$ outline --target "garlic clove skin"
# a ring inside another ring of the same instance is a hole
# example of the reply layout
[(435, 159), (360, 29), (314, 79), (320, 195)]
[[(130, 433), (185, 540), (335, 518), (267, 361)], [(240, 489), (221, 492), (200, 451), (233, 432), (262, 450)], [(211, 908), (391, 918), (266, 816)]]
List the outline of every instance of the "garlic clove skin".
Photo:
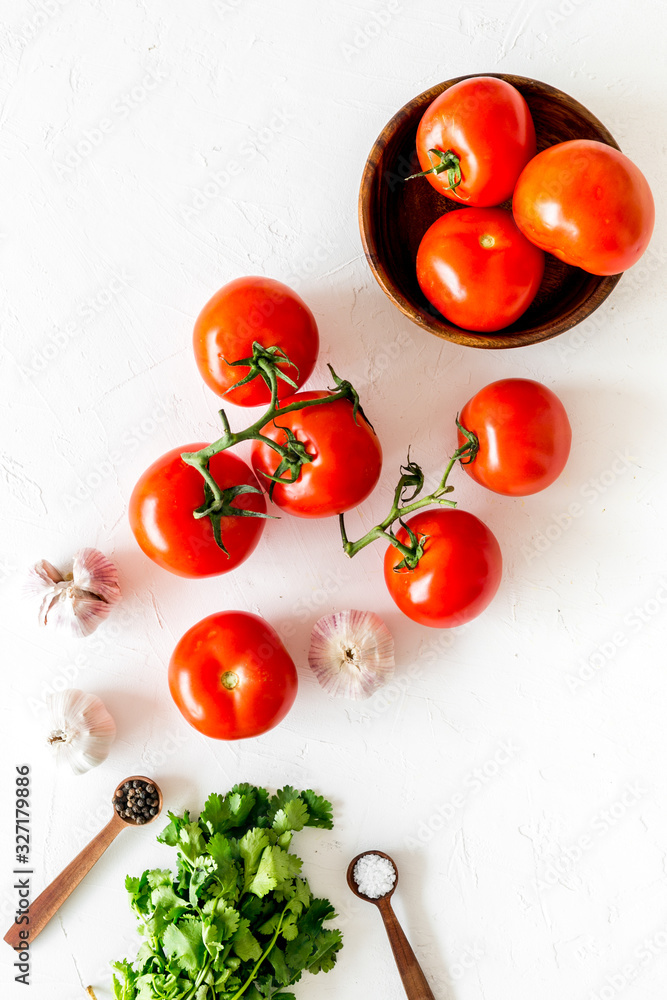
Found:
[(69, 630), (74, 636), (81, 637), (89, 636), (108, 615), (111, 609), (121, 598), (116, 567), (103, 553), (93, 548), (85, 548), (76, 553), (71, 574), (65, 576), (47, 561), (42, 560), (29, 571), (24, 590), (28, 596), (40, 599), (38, 618), (40, 625), (52, 625)]
[(309, 664), (322, 687), (330, 694), (357, 700), (369, 697), (393, 677), (395, 663), (393, 638), (381, 618), (376, 613), (353, 610), (347, 610), (322, 617), (316, 623), (312, 631), (309, 655)]
[(107, 758), (116, 734), (115, 722), (99, 697), (76, 689), (71, 689), (48, 696), (47, 707), (50, 717), (50, 730), (46, 741), (71, 767), (74, 774), (80, 775), (100, 764)]
[(111, 607), (121, 599), (121, 593), (118, 581), (118, 574), (115, 566), (102, 552), (93, 548), (85, 548), (74, 555), (72, 575), (73, 582), (78, 589), (92, 593)]
[(42, 560), (34, 566), (32, 570), (43, 583), (48, 586), (62, 582), (64, 578), (60, 572), (47, 560)]

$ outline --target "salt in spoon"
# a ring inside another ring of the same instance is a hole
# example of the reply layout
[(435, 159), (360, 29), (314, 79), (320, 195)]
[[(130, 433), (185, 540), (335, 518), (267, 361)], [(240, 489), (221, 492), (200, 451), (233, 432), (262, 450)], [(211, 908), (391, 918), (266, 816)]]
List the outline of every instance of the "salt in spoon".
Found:
[[(380, 911), (398, 969), (408, 1000), (436, 1000), (414, 953), (391, 906), (391, 898), (398, 883), (398, 868), (390, 856), (378, 850), (363, 852), (352, 859), (347, 870), (347, 884), (358, 898), (376, 905)], [(392, 887), (383, 895), (377, 898), (372, 898), (362, 893), (354, 878), (354, 868), (358, 861), (368, 855), (377, 855), (389, 861), (397, 875)]]
[[(126, 827), (137, 827), (145, 824), (139, 824), (130, 819), (122, 817), (113, 803), (114, 816), (97, 835), (70, 863), (56, 878), (31, 904), (28, 910), (23, 912), (29, 916), (29, 922), (13, 923), (4, 937), (5, 941), (15, 949), (25, 947), (26, 939), (20, 937), (20, 932), (28, 929), (29, 935), (28, 940), (30, 945), (110, 845), (120, 831)], [(158, 799), (155, 815), (145, 821), (150, 823), (159, 815), (163, 804), (162, 793), (154, 780), (137, 775), (122, 780), (115, 789), (113, 798), (115, 801), (125, 782), (142, 781), (153, 786)]]

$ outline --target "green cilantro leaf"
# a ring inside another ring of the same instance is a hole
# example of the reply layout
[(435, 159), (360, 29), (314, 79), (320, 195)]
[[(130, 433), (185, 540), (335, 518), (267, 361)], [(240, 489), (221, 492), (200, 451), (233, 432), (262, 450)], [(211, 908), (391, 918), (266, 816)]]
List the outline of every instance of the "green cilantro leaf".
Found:
[(316, 794), (311, 790), (306, 790), (300, 793), (308, 808), (309, 818), (306, 825), (326, 829), (333, 829), (333, 822), (332, 807), (330, 803), (322, 797)]
[(191, 822), (183, 825), (179, 831), (179, 836), (178, 845), (184, 857), (191, 861), (195, 861), (198, 857), (206, 852), (206, 847), (201, 828), (198, 822)]
[(185, 811), (183, 817), (179, 817), (168, 811), (170, 822), (157, 837), (157, 840), (170, 846), (176, 846), (179, 842), (179, 832), (182, 827), (189, 823), (189, 812)]
[(259, 865), (262, 853), (269, 844), (269, 837), (267, 831), (257, 828), (248, 831), (243, 837), (239, 843), (239, 850), (244, 863), (244, 892), (248, 891), (249, 886), (257, 872)]
[(273, 819), (272, 828), (277, 834), (281, 835), (293, 831), (301, 831), (308, 821), (309, 813), (306, 805), (301, 798), (295, 798), (288, 802), (276, 812)]
[(260, 944), (250, 930), (248, 920), (242, 919), (240, 924), (232, 939), (232, 946), (234, 951), (243, 962), (251, 960), (256, 961), (260, 958), (262, 951)]
[(326, 929), (315, 940), (315, 950), (313, 955), (309, 958), (308, 971), (312, 973), (327, 972), (331, 970), (335, 964), (337, 952), (341, 949), (343, 944), (341, 932), (336, 929)]
[(182, 920), (179, 924), (171, 924), (166, 927), (163, 938), (164, 951), (167, 957), (174, 959), (179, 967), (192, 974), (198, 973), (203, 963), (205, 949), (203, 939), (203, 922), (199, 919)]
[(342, 942), (340, 934), (323, 926), (336, 913), (328, 901), (313, 898), (306, 880), (301, 877), (302, 860), (288, 850), (293, 834), (308, 826), (331, 828), (331, 804), (312, 791), (300, 792), (288, 785), (271, 796), (266, 789), (240, 783), (225, 794), (210, 794), (197, 822), (192, 822), (186, 810), (181, 817), (173, 813), (157, 840), (176, 849), (176, 872), (156, 868), (126, 879), (126, 888), (143, 937), (134, 965), (128, 961), (114, 963), (113, 1000), (229, 1000), (242, 996), (244, 1000), (294, 1000), (294, 994), (284, 989), (299, 981), (304, 970), (327, 972), (333, 967)]

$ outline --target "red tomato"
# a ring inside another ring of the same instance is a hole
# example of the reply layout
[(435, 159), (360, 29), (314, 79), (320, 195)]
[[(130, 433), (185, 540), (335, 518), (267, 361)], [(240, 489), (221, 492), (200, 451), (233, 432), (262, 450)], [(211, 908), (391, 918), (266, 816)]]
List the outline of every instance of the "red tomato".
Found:
[(606, 144), (589, 140), (573, 140), (549, 147), (535, 157), (526, 167), (518, 180), (513, 200), (514, 217), (520, 229), (533, 243), (567, 263), (598, 275), (616, 274), (632, 266), (641, 257), (651, 238), (655, 216), (654, 201), (647, 181), (637, 167), (621, 152)]
[[(496, 537), (478, 518), (464, 510), (439, 508), (420, 511), (406, 522), (419, 537), (425, 536), (424, 553), (415, 569), (394, 569), (403, 559), (402, 554), (392, 545), (388, 546), (384, 560), (384, 578), (391, 597), (403, 613), (420, 624), (436, 628), (447, 628), (461, 625), (477, 617), (491, 602), (500, 584), (502, 569), (502, 557)], [(407, 531), (402, 527), (396, 534), (399, 541), (406, 543), (410, 540)]]
[(511, 324), (528, 308), (538, 291), (544, 271), (544, 254), (529, 242), (517, 228), (510, 212), (503, 209), (467, 209), (448, 212), (433, 223), (421, 240), (416, 261), (418, 282), (426, 298), (451, 322), (465, 329), (482, 332), (494, 332)]
[[(479, 450), (474, 460), (463, 467), (470, 477), (493, 492), (508, 496), (526, 496), (539, 492), (554, 482), (564, 469), (570, 452), (571, 428), (565, 409), (556, 395), (544, 385), (528, 379), (509, 378), (495, 382), (482, 389), (466, 403), (459, 418), (461, 425), (476, 435), (479, 442)], [(459, 447), (465, 443), (465, 436), (458, 431)]]
[[(146, 470), (137, 482), (130, 499), (129, 510), (130, 525), (140, 547), (158, 565), (178, 575), (188, 577), (203, 577), (227, 573), (244, 561), (256, 547), (265, 525), (264, 518), (230, 516), (221, 518), (221, 534), (228, 556), (216, 545), (209, 517), (195, 519), (192, 512), (204, 502), (204, 481), (199, 472), (182, 461), (180, 453), (197, 451), (207, 446), (204, 442), (177, 447), (163, 455)], [(213, 456), (210, 462), (210, 471), (221, 488), (244, 484), (258, 487), (258, 482), (246, 464), (233, 454), (226, 451)], [(266, 503), (262, 493), (250, 493), (237, 496), (232, 502), (233, 507), (265, 513)]]
[(452, 151), (460, 160), (461, 183), (453, 190), (449, 189), (450, 181), (447, 170), (436, 175), (427, 173), (427, 179), (442, 195), (470, 206), (484, 207), (495, 206), (511, 197), (518, 177), (526, 163), (535, 155), (536, 143), (534, 124), (526, 102), (518, 90), (504, 80), (482, 76), (464, 80), (446, 90), (430, 104), (420, 122), (417, 133), (417, 151), (422, 171), (437, 165), (437, 157), (429, 157), (429, 150)]
[(275, 630), (259, 616), (239, 611), (228, 611), (210, 615), (189, 629), (177, 643), (169, 664), (169, 685), (172, 698), (186, 720), (199, 732), (214, 739), (233, 740), (257, 736), (276, 726), (288, 713), (296, 698), (298, 683), (296, 668)]
[[(268, 386), (260, 376), (236, 390), (232, 387), (249, 373), (249, 366), (233, 367), (229, 362), (252, 356), (255, 340), (266, 348), (277, 345), (296, 367), (281, 363), (280, 368), (299, 387), (307, 380), (312, 372), (319, 350), (318, 328), (312, 312), (299, 296), (283, 283), (269, 278), (249, 276), (236, 279), (223, 286), (204, 307), (195, 324), (193, 342), (196, 361), (202, 378), (215, 393), (238, 405), (251, 406), (268, 404), (271, 396)], [(279, 399), (292, 394), (295, 388), (279, 378)]]
[[(371, 493), (379, 478), (382, 462), (382, 452), (378, 438), (368, 422), (358, 411), (355, 423), (352, 403), (346, 399), (340, 399), (277, 417), (262, 429), (262, 434), (281, 444), (287, 443), (287, 436), (282, 428), (289, 427), (313, 459), (303, 466), (296, 481), (290, 485), (275, 484), (272, 500), (287, 513), (302, 517), (317, 518), (340, 514), (360, 504)], [(261, 482), (269, 483), (262, 474), (274, 475), (281, 459), (270, 447), (259, 442), (253, 442), (252, 465)], [(330, 394), (325, 391), (308, 391), (283, 400), (284, 406), (298, 399), (324, 398)]]

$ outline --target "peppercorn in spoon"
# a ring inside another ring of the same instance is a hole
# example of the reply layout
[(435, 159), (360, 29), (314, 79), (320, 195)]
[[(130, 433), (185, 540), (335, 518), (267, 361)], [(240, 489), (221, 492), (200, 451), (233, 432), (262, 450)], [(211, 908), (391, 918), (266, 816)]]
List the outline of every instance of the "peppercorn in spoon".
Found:
[(26, 939), (30, 945), (106, 850), (121, 830), (128, 826), (137, 826), (150, 822), (158, 816), (162, 807), (162, 794), (157, 784), (152, 779), (136, 775), (123, 780), (115, 789), (113, 798), (114, 816), (98, 834), (42, 892), (21, 915), (29, 920), (22, 919), (21, 924), (13, 923), (3, 939), (14, 948), (25, 947)]
[(368, 851), (356, 856), (350, 863), (347, 870), (347, 881), (351, 890), (358, 898), (376, 905), (380, 911), (408, 1000), (436, 1000), (409, 943), (392, 908), (390, 901), (398, 882), (398, 870), (392, 859), (386, 854), (380, 851)]

